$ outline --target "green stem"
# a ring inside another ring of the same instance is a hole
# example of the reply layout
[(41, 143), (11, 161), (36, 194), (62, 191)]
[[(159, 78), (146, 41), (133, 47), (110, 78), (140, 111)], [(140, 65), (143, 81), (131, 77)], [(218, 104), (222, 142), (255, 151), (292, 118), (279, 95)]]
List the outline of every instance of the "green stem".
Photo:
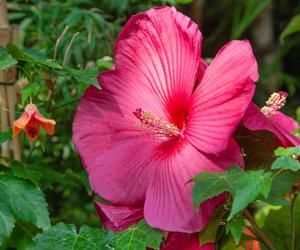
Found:
[(295, 214), (295, 202), (297, 198), (297, 194), (295, 192), (291, 203), (291, 226), (292, 238), (291, 236), (292, 243), (291, 241), (292, 245), (292, 246), (291, 250), (296, 250), (296, 231)]
[(276, 250), (270, 241), (264, 233), (259, 227), (256, 223), (255, 220), (251, 214), (246, 208), (244, 211), (244, 215), (246, 218), (251, 224), (256, 232), (257, 235), (262, 241), (265, 245), (268, 250)]

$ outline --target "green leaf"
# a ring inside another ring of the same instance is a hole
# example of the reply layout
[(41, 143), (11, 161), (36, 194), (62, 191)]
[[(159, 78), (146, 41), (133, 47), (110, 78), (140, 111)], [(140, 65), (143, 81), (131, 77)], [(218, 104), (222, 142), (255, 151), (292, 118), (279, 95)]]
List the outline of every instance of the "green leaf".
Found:
[(36, 235), (33, 239), (34, 243), (30, 246), (25, 249), (28, 250), (66, 250), (100, 250), (111, 249), (107, 244), (111, 243), (112, 237), (110, 233), (106, 233), (102, 230), (83, 225), (80, 229), (78, 233), (74, 224), (69, 224), (59, 223), (54, 226), (40, 234)]
[(13, 65), (17, 64), (17, 61), (8, 53), (6, 49), (0, 47), (0, 70), (4, 70), (12, 66)]
[(204, 230), (202, 230), (199, 236), (200, 240), (200, 245), (204, 245), (208, 243), (214, 243), (216, 240), (217, 231), (220, 225), (220, 221), (215, 219), (211, 220), (210, 220), (209, 224), (206, 226)]
[(38, 185), (41, 177), (41, 173), (33, 169), (32, 169), (28, 166), (23, 165), (21, 162), (16, 161), (12, 161), (11, 166), (12, 171), (13, 175), (19, 178), (26, 179), (30, 181), (35, 185)]
[(12, 129), (10, 128), (5, 131), (1, 131), (0, 134), (0, 145), (1, 145), (5, 142), (12, 139)]
[(267, 6), (271, 4), (272, 0), (261, 0), (259, 1), (245, 1), (246, 5), (244, 7), (241, 3), (241, 7), (245, 10), (241, 17), (241, 19), (240, 17), (236, 23), (235, 21), (232, 31), (232, 39), (238, 39), (244, 32), (255, 20), (263, 11)]
[(230, 231), (235, 241), (237, 246), (239, 243), (242, 235), (243, 229), (245, 226), (245, 221), (242, 219), (238, 219), (240, 218), (229, 221), (226, 225), (226, 233), (228, 234)]
[[(265, 220), (263, 230), (266, 235), (270, 240), (275, 247), (276, 245), (276, 249), (284, 250), (288, 250), (292, 249), (291, 244), (292, 233), (291, 232), (291, 206), (285, 206), (278, 210), (271, 210)], [(294, 249), (299, 249), (300, 245), (300, 222), (299, 224), (300, 218), (300, 198), (299, 196), (295, 202), (295, 220), (294, 218), (296, 229), (295, 227), (296, 237), (296, 248)]]
[(64, 67), (64, 71), (74, 78), (80, 83), (83, 83), (89, 85), (93, 85), (98, 88), (99, 88), (99, 84), (96, 77), (97, 77), (98, 72), (94, 69), (92, 68), (86, 70), (74, 69), (66, 67), (65, 69)]
[(98, 59), (96, 62), (96, 65), (100, 68), (108, 69), (112, 69), (114, 64), (113, 61), (110, 61), (102, 59)]
[(277, 148), (274, 152), (275, 156), (279, 157), (280, 156), (300, 156), (300, 146), (296, 147), (286, 147), (288, 148), (281, 147)]
[(234, 191), (233, 181), (237, 180), (243, 173), (242, 169), (236, 168), (230, 168), (229, 170), (222, 172), (203, 172), (199, 174), (194, 178), (195, 184), (193, 188), (193, 201), (195, 209), (198, 209), (199, 203), (218, 195), (226, 191), (233, 193)]
[(21, 103), (23, 107), (25, 103), (30, 95), (34, 95), (33, 96), (37, 94), (37, 92), (38, 94), (40, 90), (40, 86), (41, 85), (30, 83), (23, 88), (21, 94), (22, 92), (21, 97)]
[(284, 39), (289, 36), (295, 33), (300, 31), (300, 15), (295, 15), (297, 16), (294, 16), (287, 26), (283, 31), (280, 36), (280, 42), (283, 43), (284, 43)]
[(235, 215), (241, 211), (245, 208), (252, 202), (261, 194), (265, 197), (267, 197), (271, 189), (272, 181), (270, 173), (266, 173), (262, 170), (252, 171), (244, 171), (238, 168), (230, 168), (229, 170), (222, 172), (204, 172), (199, 174), (194, 178), (195, 184), (193, 188), (193, 202), (196, 209), (199, 207), (199, 203), (207, 199), (211, 198), (220, 194), (227, 191), (231, 193), (233, 197), (233, 202), (231, 211), (229, 215), (228, 220), (232, 219), (234, 215)]
[(250, 171), (245, 173), (244, 178), (239, 178), (240, 183), (239, 187), (236, 185), (236, 190), (233, 195), (233, 201), (232, 208), (228, 217), (228, 220), (232, 219), (235, 215), (244, 209), (259, 196), (260, 192), (266, 198), (270, 191), (272, 183), (271, 177), (269, 173), (263, 174), (263, 170), (257, 171)]
[(286, 205), (289, 203), (284, 197), (286, 193), (290, 192), (294, 184), (299, 177), (300, 173), (298, 172), (296, 172), (286, 171), (275, 177), (270, 193), (268, 197), (265, 201), (266, 202), (273, 205)]
[[(15, 218), (11, 212), (10, 208), (8, 206), (5, 202), (1, 202), (0, 200), (0, 247), (2, 244), (4, 239), (9, 237), (14, 227), (15, 222)], [(1, 194), (0, 196), (1, 198)]]
[(195, 0), (176, 0), (174, 1), (178, 4), (189, 4), (193, 2)]
[(41, 229), (45, 230), (50, 227), (50, 221), (48, 212), (47, 208), (47, 204), (45, 200), (44, 195), (41, 190), (23, 180), (16, 178), (10, 174), (4, 174), (0, 176), (0, 191), (3, 194), (0, 198), (0, 202), (8, 203), (16, 219), (23, 220), (31, 223)]
[(159, 249), (162, 239), (162, 235), (159, 231), (152, 228), (148, 226), (144, 220), (142, 220), (139, 224), (131, 227), (127, 230), (118, 234), (117, 234), (115, 242), (115, 250), (135, 250), (146, 249), (146, 247), (152, 248), (155, 249)]
[(10, 42), (7, 46), (7, 49), (10, 54), (17, 60), (37, 64), (51, 68), (58, 69), (62, 69), (62, 66), (57, 62), (51, 59), (43, 58), (32, 55), (26, 52), (15, 45), (11, 43)]
[(290, 158), (292, 157), (286, 156), (282, 156), (278, 158), (277, 158), (272, 165), (271, 169), (286, 169), (294, 171), (298, 171), (300, 168), (300, 162), (297, 160)]

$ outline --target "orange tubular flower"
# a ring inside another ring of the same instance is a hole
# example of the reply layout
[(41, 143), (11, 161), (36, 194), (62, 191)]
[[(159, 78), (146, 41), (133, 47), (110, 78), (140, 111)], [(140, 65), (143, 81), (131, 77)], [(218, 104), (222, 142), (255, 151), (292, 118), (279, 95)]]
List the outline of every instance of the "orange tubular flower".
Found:
[(55, 131), (55, 126), (56, 122), (55, 121), (50, 119), (46, 119), (43, 115), (40, 114), (36, 105), (34, 104), (28, 104), (25, 108), (25, 112), (23, 113), (19, 119), (13, 122), (13, 136), (17, 136), (23, 129), (25, 131), (26, 135), (30, 141), (33, 141), (37, 139), (40, 133), (40, 127), (42, 127), (49, 135), (53, 135)]

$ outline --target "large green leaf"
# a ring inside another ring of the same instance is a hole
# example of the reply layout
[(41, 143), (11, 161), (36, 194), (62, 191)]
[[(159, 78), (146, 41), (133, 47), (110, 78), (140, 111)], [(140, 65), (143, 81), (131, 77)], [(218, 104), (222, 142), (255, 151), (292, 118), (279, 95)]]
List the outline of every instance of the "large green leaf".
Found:
[(300, 31), (300, 15), (295, 15), (297, 16), (294, 16), (287, 26), (283, 31), (280, 36), (280, 42), (283, 43), (285, 38), (295, 33)]
[(30, 180), (33, 184), (38, 185), (41, 177), (41, 173), (38, 171), (31, 168), (30, 166), (22, 164), (21, 162), (16, 161), (12, 161), (11, 164), (11, 168), (13, 175), (19, 178)]
[(101, 230), (84, 225), (80, 228), (78, 233), (74, 224), (69, 224), (59, 223), (54, 226), (40, 234), (36, 235), (33, 239), (33, 244), (26, 248), (26, 250), (64, 250), (99, 250), (112, 249), (109, 246), (112, 240), (112, 235)]
[(115, 241), (115, 249), (118, 250), (137, 250), (146, 249), (146, 247), (152, 248), (155, 249), (159, 249), (160, 243), (161, 245), (162, 235), (159, 231), (149, 227), (143, 219), (139, 224), (131, 227), (127, 230), (118, 234)]
[(0, 192), (5, 195), (0, 195), (0, 203), (5, 203), (9, 204), (9, 206), (15, 218), (19, 220), (23, 220), (31, 223), (39, 228), (44, 230), (50, 228), (50, 223), (49, 214), (47, 208), (47, 204), (45, 200), (44, 195), (41, 190), (34, 186), (28, 183), (24, 180), (18, 179), (10, 174), (4, 174), (0, 176)]
[(289, 203), (284, 197), (286, 193), (290, 192), (294, 184), (298, 178), (299, 178), (300, 174), (299, 172), (285, 171), (279, 175), (274, 178), (271, 190), (269, 195), (267, 199), (265, 199), (266, 202), (273, 205), (286, 205)]
[[(2, 244), (4, 239), (9, 237), (12, 232), (15, 223), (15, 219), (10, 209), (6, 203), (2, 202), (0, 202), (0, 247)], [(0, 196), (1, 198), (1, 193)]]
[[(279, 250), (288, 250), (292, 249), (291, 246), (292, 233), (291, 232), (291, 206), (285, 206), (278, 210), (271, 210), (268, 215), (264, 222), (263, 230), (266, 235), (270, 240), (275, 247)], [(300, 249), (300, 222), (299, 224), (300, 218), (300, 198), (299, 196), (295, 202), (295, 223), (296, 229), (295, 227), (296, 237), (296, 245), (295, 249)]]
[(6, 49), (0, 47), (0, 70), (3, 70), (8, 68), (13, 65), (17, 64), (17, 61), (8, 53)]
[(230, 168), (229, 170), (222, 172), (204, 172), (199, 174), (194, 178), (195, 184), (193, 190), (193, 201), (196, 209), (198, 207), (200, 202), (218, 195), (226, 191), (231, 193), (233, 197), (233, 202), (231, 211), (228, 218), (230, 220), (235, 215), (241, 211), (245, 208), (261, 194), (265, 197), (267, 197), (271, 189), (272, 181), (270, 174), (266, 173), (262, 170), (252, 171), (244, 171), (238, 168)]
[(7, 49), (10, 54), (17, 60), (26, 62), (33, 63), (45, 66), (51, 68), (58, 69), (62, 69), (62, 66), (57, 62), (51, 59), (44, 58), (33, 55), (26, 52), (15, 45), (11, 43), (10, 42), (7, 46)]

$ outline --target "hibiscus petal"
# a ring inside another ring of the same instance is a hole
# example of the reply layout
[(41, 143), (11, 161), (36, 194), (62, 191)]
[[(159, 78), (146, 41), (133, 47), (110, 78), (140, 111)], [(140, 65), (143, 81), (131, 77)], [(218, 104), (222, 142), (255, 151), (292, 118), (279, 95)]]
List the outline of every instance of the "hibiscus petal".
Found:
[(243, 123), (246, 128), (253, 131), (257, 131), (266, 130), (272, 133), (281, 141), (282, 145), (286, 147), (291, 146), (295, 146), (300, 145), (300, 140), (289, 132), (292, 131), (297, 127), (291, 118), (285, 115), (278, 111), (271, 117), (267, 118), (254, 103), (251, 103), (248, 108), (243, 119)]
[(116, 97), (121, 107), (130, 105), (132, 111), (137, 108), (141, 108), (163, 118), (168, 118), (178, 126), (182, 125), (183, 118), (186, 114), (188, 101), (191, 95), (196, 79), (200, 55), (202, 36), (196, 24), (192, 22), (189, 18), (176, 11), (175, 8), (165, 7), (160, 8), (154, 8), (144, 13), (132, 17), (122, 30), (115, 46), (115, 70), (109, 71), (100, 75), (99, 80), (100, 84), (111, 91)]
[(155, 172), (147, 190), (144, 213), (145, 218), (149, 225), (166, 231), (195, 232), (202, 230), (207, 223), (215, 208), (221, 201), (222, 197), (212, 199), (201, 204), (199, 213), (197, 213), (192, 204), (192, 183), (186, 183), (197, 173), (203, 171), (221, 171), (239, 162), (242, 153), (232, 139), (227, 151), (222, 153), (219, 158), (203, 154), (198, 151), (190, 144), (183, 145), (179, 152), (165, 159), (160, 159), (158, 163), (159, 167), (153, 170)]
[[(101, 91), (91, 85), (87, 90), (81, 100), (76, 112), (75, 119), (73, 125), (73, 140), (77, 150), (80, 154), (84, 165), (88, 170), (93, 164), (98, 156), (110, 149), (116, 144), (130, 138), (136, 137), (137, 132), (133, 133), (136, 129), (134, 121), (130, 122), (130, 118), (122, 113), (115, 99), (114, 95), (107, 91)], [(132, 118), (134, 117), (131, 113)]]
[(218, 53), (205, 72), (201, 82), (193, 94), (189, 110), (187, 127), (185, 131), (186, 137), (195, 147), (204, 152), (209, 153), (219, 153), (225, 149), (230, 138), (235, 129), (242, 118), (244, 113), (252, 99), (255, 87), (254, 82), (258, 79), (257, 64), (249, 41), (233, 41), (224, 46)]
[(199, 240), (199, 236), (198, 234), (194, 234), (190, 235), (185, 233), (172, 233), (167, 239), (164, 244), (161, 248), (161, 250), (213, 250), (215, 249), (214, 244), (210, 243), (200, 246)]
[(109, 204), (105, 204), (98, 202), (94, 202), (94, 205), (104, 226), (106, 230), (111, 230), (115, 232), (121, 231), (125, 230), (133, 224), (137, 224), (143, 217), (143, 207), (116, 206)]
[(150, 179), (151, 180), (153, 168), (153, 162), (156, 156), (152, 153), (155, 146), (148, 138), (144, 139), (135, 139), (120, 143), (99, 156), (91, 168), (87, 168), (92, 189), (101, 197), (117, 205), (136, 206), (142, 206), (144, 202), (147, 187)]

